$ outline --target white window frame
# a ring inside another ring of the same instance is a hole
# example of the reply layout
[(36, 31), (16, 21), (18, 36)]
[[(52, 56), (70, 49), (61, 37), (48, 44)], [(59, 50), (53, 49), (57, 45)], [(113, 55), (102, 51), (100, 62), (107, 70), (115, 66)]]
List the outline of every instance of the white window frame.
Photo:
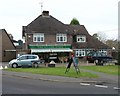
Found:
[(84, 35), (77, 35), (77, 42), (81, 42), (82, 43), (86, 42), (86, 36)]
[(44, 33), (36, 33), (34, 34), (33, 35), (33, 42), (44, 42)]
[(56, 42), (67, 42), (67, 34), (56, 34)]
[(77, 57), (82, 57), (86, 56), (86, 53), (84, 49), (79, 49), (75, 51), (76, 58)]
[(99, 52), (104, 53), (106, 55), (107, 55), (107, 51), (105, 50), (99, 50)]

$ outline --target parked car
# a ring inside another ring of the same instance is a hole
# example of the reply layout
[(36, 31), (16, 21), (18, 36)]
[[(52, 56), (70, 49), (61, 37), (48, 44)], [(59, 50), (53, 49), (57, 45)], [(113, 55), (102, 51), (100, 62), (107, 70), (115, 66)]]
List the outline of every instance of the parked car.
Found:
[(38, 67), (39, 64), (44, 63), (44, 60), (40, 60), (38, 55), (28, 54), (24, 55), (22, 55), (16, 59), (14, 59), (9, 62), (9, 66), (13, 68), (22, 67)]
[(112, 56), (108, 56), (101, 52), (95, 51), (97, 52), (91, 52), (87, 54), (87, 58), (88, 62), (95, 62), (97, 66), (98, 65), (103, 65), (103, 64), (108, 62), (111, 61), (112, 61)]

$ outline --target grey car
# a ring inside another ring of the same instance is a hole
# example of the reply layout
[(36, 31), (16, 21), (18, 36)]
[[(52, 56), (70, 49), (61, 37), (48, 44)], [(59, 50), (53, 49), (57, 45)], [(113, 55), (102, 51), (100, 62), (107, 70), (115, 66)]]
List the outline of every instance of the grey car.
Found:
[(40, 62), (39, 56), (37, 55), (29, 54), (25, 54), (27, 55), (22, 55), (16, 59), (14, 59), (9, 62), (9, 66), (13, 68), (21, 67), (28, 66), (28, 67), (33, 66), (33, 64), (37, 67)]

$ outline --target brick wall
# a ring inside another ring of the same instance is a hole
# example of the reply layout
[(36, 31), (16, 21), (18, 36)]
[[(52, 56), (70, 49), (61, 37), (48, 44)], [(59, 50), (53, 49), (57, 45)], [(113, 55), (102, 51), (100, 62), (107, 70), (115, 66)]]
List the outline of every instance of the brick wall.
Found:
[(33, 42), (33, 34), (27, 34), (26, 44), (25, 45), (27, 50), (27, 45), (32, 44), (39, 44), (37, 45), (42, 44), (40, 45), (44, 44), (42, 45), (46, 44), (48, 45), (61, 44), (72, 44), (72, 36), (68, 34), (67, 35), (67, 42), (56, 42), (56, 34), (44, 34), (44, 42)]

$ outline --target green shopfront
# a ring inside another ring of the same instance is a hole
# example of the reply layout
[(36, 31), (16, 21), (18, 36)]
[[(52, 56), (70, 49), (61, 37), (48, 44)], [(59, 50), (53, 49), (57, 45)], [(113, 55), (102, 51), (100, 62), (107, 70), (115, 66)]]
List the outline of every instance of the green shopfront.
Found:
[(55, 44), (57, 45), (29, 45), (29, 49), (30, 49), (32, 54), (36, 54), (39, 55), (40, 58), (45, 60), (45, 62), (51, 62), (49, 61), (54, 60), (56, 63), (61, 62), (66, 62), (68, 59), (70, 55), (70, 52), (74, 51), (72, 50), (72, 46), (69, 44), (59, 45)]

